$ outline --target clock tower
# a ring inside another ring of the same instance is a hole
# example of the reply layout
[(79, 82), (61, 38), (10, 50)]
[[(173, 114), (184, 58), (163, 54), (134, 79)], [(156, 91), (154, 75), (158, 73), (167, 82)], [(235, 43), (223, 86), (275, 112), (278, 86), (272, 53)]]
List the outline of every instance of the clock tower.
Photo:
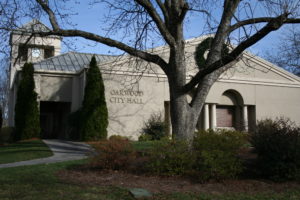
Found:
[[(10, 39), (11, 50), (9, 71), (10, 75), (9, 79), (9, 99), (10, 103), (9, 110), (9, 115), (14, 117), (14, 108), (17, 91), (17, 84), (19, 76), (18, 75), (24, 64), (27, 62), (35, 63), (51, 57), (59, 55), (61, 50), (61, 42), (62, 38), (57, 36), (43, 36), (33, 35), (32, 32), (47, 32), (51, 29), (44, 24), (37, 20), (33, 20), (28, 23), (17, 29), (11, 32)], [(9, 119), (9, 124), (13, 126), (14, 124), (14, 118)], [(38, 76), (37, 78), (35, 74), (35, 82), (37, 82)], [(36, 83), (37, 88), (39, 84)]]
[(32, 20), (32, 21), (13, 31), (12, 32), (10, 37), (11, 53), (10, 78), (10, 85), (11, 85), (15, 77), (17, 71), (21, 70), (22, 66), (27, 62), (35, 63), (48, 58), (59, 55), (61, 50), (61, 37), (55, 36), (33, 36), (30, 32), (46, 32), (50, 30), (48, 27), (37, 20)]

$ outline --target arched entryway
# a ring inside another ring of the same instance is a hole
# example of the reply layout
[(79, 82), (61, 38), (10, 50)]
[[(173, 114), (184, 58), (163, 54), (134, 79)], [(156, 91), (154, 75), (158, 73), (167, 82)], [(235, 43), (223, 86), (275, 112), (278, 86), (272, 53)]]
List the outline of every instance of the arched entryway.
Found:
[(222, 93), (219, 99), (216, 100), (216, 103), (206, 103), (203, 107), (199, 121), (198, 125), (198, 129), (205, 129), (203, 130), (210, 129), (221, 128), (237, 130), (245, 131), (249, 131), (255, 124), (255, 106), (251, 105), (245, 105), (244, 100), (242, 96), (238, 91), (234, 90), (227, 90)]
[(243, 118), (243, 110), (244, 102), (242, 96), (236, 91), (232, 90), (228, 90), (224, 92), (220, 98), (219, 102), (216, 106), (216, 127), (221, 128), (230, 128), (238, 130), (243, 130), (247, 128), (248, 127), (245, 127), (248, 120)]

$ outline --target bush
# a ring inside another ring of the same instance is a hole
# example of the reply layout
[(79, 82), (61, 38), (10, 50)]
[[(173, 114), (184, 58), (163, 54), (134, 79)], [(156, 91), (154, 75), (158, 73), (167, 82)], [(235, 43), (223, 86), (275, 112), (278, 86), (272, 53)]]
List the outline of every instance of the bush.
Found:
[(85, 141), (90, 140), (96, 140), (105, 139), (107, 136), (108, 116), (108, 112), (105, 97), (105, 90), (103, 81), (102, 76), (97, 64), (95, 57), (93, 56), (90, 63), (90, 67), (87, 73), (87, 78), (82, 108), (81, 119), (81, 124), (80, 129), (81, 139)]
[(216, 131), (210, 130), (208, 131), (203, 131), (196, 133), (192, 144), (190, 145), (184, 141), (177, 141), (164, 139), (156, 143), (154, 147), (150, 149), (149, 154), (150, 160), (149, 158), (148, 170), (153, 173), (161, 175), (191, 175), (199, 181), (203, 182), (210, 179), (221, 180), (229, 178), (235, 178), (243, 169), (241, 160), (238, 157), (238, 152), (246, 143), (246, 135), (237, 131), (221, 130)]
[(298, 127), (292, 122), (286, 118), (278, 118), (274, 120), (270, 119), (261, 120), (257, 124), (256, 131), (250, 135), (250, 141), (253, 146), (254, 147), (258, 157), (257, 161), (259, 174), (267, 178), (278, 181), (285, 180), (300, 179), (300, 127)]
[(135, 158), (136, 154), (131, 144), (128, 140), (127, 140), (114, 137), (108, 140), (102, 141), (101, 141), (95, 145), (94, 145), (96, 152), (96, 156), (94, 156), (92, 160), (92, 164), (93, 166), (101, 169), (118, 170), (125, 170)]
[(165, 123), (162, 117), (161, 113), (153, 113), (147, 121), (145, 122), (141, 132), (143, 132), (142, 133), (139, 138), (139, 141), (154, 140), (159, 140), (165, 137), (166, 137), (165, 130)]
[(149, 158), (150, 156), (149, 162), (147, 166), (149, 171), (156, 174), (163, 175), (183, 175), (188, 173), (192, 168), (194, 159), (192, 153), (189, 149), (188, 143), (184, 141), (180, 141), (164, 139), (159, 142), (155, 144), (154, 148), (151, 148), (149, 152)]
[(241, 160), (237, 156), (238, 151), (246, 144), (245, 134), (236, 131), (226, 130), (218, 130), (216, 131), (210, 130), (206, 131), (201, 131), (195, 134), (193, 145), (194, 154), (196, 154), (195, 167), (199, 174), (198, 175), (199, 181), (205, 181), (210, 179), (221, 180), (229, 178), (235, 178), (243, 169)]
[(68, 138), (72, 140), (79, 140), (81, 139), (80, 135), (80, 131), (81, 117), (81, 111), (80, 109), (74, 112), (69, 114), (68, 119)]
[(0, 107), (0, 133), (1, 135), (1, 130), (3, 122), (3, 112), (1, 106)]
[(2, 127), (0, 134), (0, 144), (7, 143), (11, 142), (14, 131), (14, 128), (12, 127)]
[(125, 140), (129, 141), (129, 140), (126, 136), (116, 135), (111, 135), (109, 138), (109, 140)]
[(39, 110), (37, 100), (37, 94), (34, 90), (35, 86), (33, 75), (34, 71), (33, 65), (30, 63), (25, 63), (21, 73), (21, 79), (18, 85), (17, 96), (15, 108), (15, 126), (14, 139), (15, 141), (33, 138), (40, 137), (40, 121)]
[(138, 141), (142, 141), (140, 142), (145, 141), (151, 141), (152, 140), (152, 136), (147, 134), (141, 134), (138, 139)]

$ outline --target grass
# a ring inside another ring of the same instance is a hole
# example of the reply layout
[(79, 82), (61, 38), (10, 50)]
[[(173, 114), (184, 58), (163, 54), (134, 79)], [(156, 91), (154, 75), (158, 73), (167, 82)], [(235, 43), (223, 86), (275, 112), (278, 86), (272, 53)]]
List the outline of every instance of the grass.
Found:
[[(62, 163), (43, 165), (39, 165), (19, 167), (14, 168), (0, 169), (0, 200), (41, 200), (39, 199), (47, 200), (59, 199), (68, 200), (80, 199), (91, 200), (117, 200), (121, 199), (126, 200), (133, 200), (134, 198), (129, 194), (128, 189), (114, 186), (103, 186), (80, 184), (81, 183), (74, 184), (60, 180), (55, 174), (60, 170), (73, 168), (74, 166), (84, 164), (87, 160), (83, 160), (79, 161), (70, 161)], [(187, 193), (155, 194), (152, 199), (161, 200), (197, 200), (195, 199), (204, 200), (271, 200), (296, 200), (300, 199), (300, 191), (290, 190), (282, 193), (262, 194), (247, 195), (243, 194), (236, 194), (216, 195)]]
[(79, 199), (92, 200), (101, 200), (99, 199), (115, 200), (124, 199), (133, 200), (126, 189), (117, 187), (102, 187), (71, 184), (60, 181), (55, 175), (56, 172), (60, 170), (69, 168), (87, 161), (74, 161), (45, 165), (40, 165), (28, 166), (12, 168), (0, 169), (0, 199), (3, 200), (41, 200), (39, 199), (48, 200), (58, 199), (69, 200)]
[(163, 200), (170, 200), (168, 199), (177, 200), (227, 200), (298, 200), (300, 197), (300, 192), (298, 191), (285, 191), (287, 192), (276, 194), (260, 194), (248, 195), (242, 194), (214, 195), (198, 194), (180, 193), (176, 193), (168, 195), (158, 195), (156, 199)]
[[(85, 164), (89, 160), (80, 160), (78, 161), (70, 161), (61, 163), (38, 165), (18, 167), (12, 168), (0, 169), (0, 200), (51, 200), (55, 199), (70, 200), (78, 199), (93, 200), (117, 200), (121, 199), (128, 200), (135, 200), (129, 193), (127, 188), (116, 186), (102, 186), (77, 182), (65, 181), (61, 180), (57, 175), (59, 171), (72, 169), (79, 165)], [(257, 192), (253, 191), (253, 194), (233, 194), (229, 193), (225, 194), (209, 194), (204, 192), (200, 193), (190, 193), (187, 191), (186, 193), (156, 194), (150, 199), (161, 200), (239, 200), (296, 200), (300, 199), (300, 190), (292, 189), (278, 193), (274, 192)], [(15, 157), (14, 160), (22, 154), (23, 150), (33, 154), (32, 152), (39, 152), (37, 151), (47, 152), (48, 150), (40, 139), (35, 141), (29, 141), (0, 147), (0, 162), (11, 157)], [(144, 142), (133, 142), (134, 147), (138, 150), (142, 151), (153, 148), (157, 142), (154, 141), (148, 141)]]
[(155, 140), (157, 141), (132, 141), (132, 144), (136, 151), (145, 151), (155, 147), (156, 144), (160, 142), (161, 141)]
[(32, 140), (30, 141), (26, 141), (0, 146), (0, 164), (15, 162), (40, 158), (52, 156), (53, 154), (46, 144), (45, 144), (40, 140)]

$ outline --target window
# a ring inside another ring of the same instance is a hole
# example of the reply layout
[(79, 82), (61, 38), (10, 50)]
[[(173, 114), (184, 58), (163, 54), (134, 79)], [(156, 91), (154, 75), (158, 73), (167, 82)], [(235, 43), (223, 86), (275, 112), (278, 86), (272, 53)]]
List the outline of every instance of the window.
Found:
[(45, 60), (47, 58), (49, 58), (54, 56), (54, 47), (52, 46), (50, 47), (45, 47), (44, 52), (44, 56)]
[(27, 61), (28, 59), (28, 47), (25, 45), (20, 45), (18, 51), (18, 57), (20, 60), (21, 61)]

